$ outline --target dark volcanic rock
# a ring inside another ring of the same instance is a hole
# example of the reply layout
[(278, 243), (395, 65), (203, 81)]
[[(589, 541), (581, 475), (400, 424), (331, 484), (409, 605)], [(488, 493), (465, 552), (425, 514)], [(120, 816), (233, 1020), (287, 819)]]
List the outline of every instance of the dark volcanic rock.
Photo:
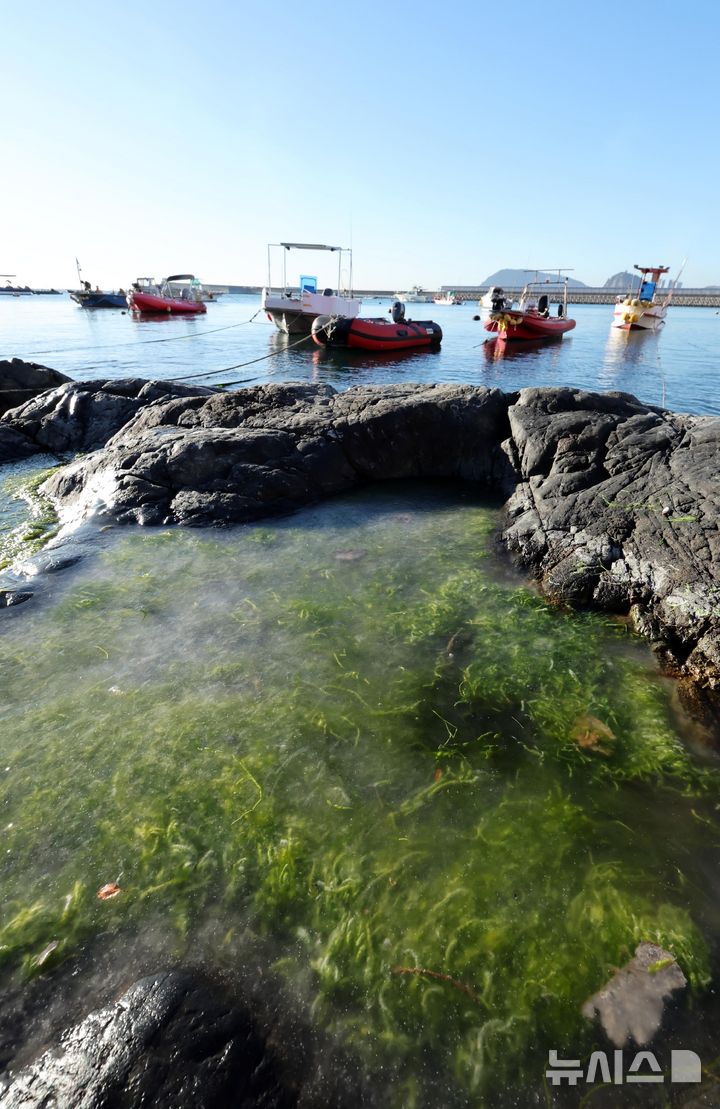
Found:
[(230, 392), (134, 380), (67, 384), (6, 415), (3, 425), (46, 450), (97, 450), (52, 476), (44, 487), (64, 514), (80, 519), (98, 514), (124, 522), (220, 524), (286, 511), (365, 482), (409, 477), (469, 479), (508, 499), (504, 540), (523, 566), (538, 574), (547, 592), (567, 602), (631, 614), (636, 627), (654, 641), (668, 662), (693, 679), (720, 690), (720, 484), (720, 419), (673, 414), (623, 394), (592, 394), (573, 389), (527, 389), (512, 395), (478, 387), (448, 385), (357, 387), (338, 393), (328, 386), (268, 385)]
[(67, 376), (53, 369), (34, 363), (30, 363), (17, 358), (9, 360), (0, 360), (0, 415), (11, 409), (28, 402), (30, 399), (70, 380)]
[(178, 971), (159, 974), (138, 981), (114, 1003), (93, 1013), (64, 1033), (59, 1043), (11, 1078), (8, 1087), (0, 1091), (3, 1109), (37, 1109), (51, 1105), (61, 1108), (156, 1105), (175, 1109), (259, 1105), (274, 1109), (287, 1109), (297, 1103), (296, 1091), (282, 1086), (277, 1061), (255, 1024), (248, 1010), (192, 974)]
[(520, 479), (507, 507), (510, 521), (503, 538), (524, 564), (539, 572), (547, 592), (570, 603), (600, 606), (616, 612), (630, 612), (639, 630), (658, 642), (668, 659), (696, 678), (720, 686), (720, 560), (720, 483), (720, 419), (679, 415), (643, 404), (625, 394), (591, 394), (571, 389), (526, 389), (509, 409), (511, 436), (507, 448)]
[(46, 483), (48, 495), (84, 514), (99, 510), (124, 522), (202, 524), (254, 519), (272, 512), (283, 512), (366, 481), (410, 477), (444, 477), (469, 478), (509, 489), (513, 480), (499, 444), (507, 434), (507, 399), (499, 391), (460, 386), (357, 388), (338, 394), (328, 386), (268, 385), (229, 394), (220, 393), (187, 401), (171, 400), (143, 410), (109, 441), (106, 449), (65, 468)]
[(9, 426), (3, 425), (0, 421), (0, 464), (25, 458), (37, 453), (38, 448), (33, 442), (19, 431)]
[[(180, 967), (141, 977), (129, 988), (110, 985), (103, 993), (110, 1002), (83, 1004), (83, 982), (92, 995), (98, 984), (99, 967), (87, 978), (88, 965), (81, 962), (71, 970), (17, 985), (0, 1014), (0, 1104), (5, 1109), (138, 1109), (145, 1106), (160, 1109), (285, 1109), (325, 1109), (329, 1106), (370, 1109), (388, 1103), (384, 1093), (347, 1051), (314, 1027), (298, 997), (277, 991), (277, 984), (251, 961), (237, 975), (210, 974), (196, 967)], [(104, 962), (102, 944), (94, 953), (113, 980), (120, 968), (114, 961)]]
[(210, 395), (214, 390), (198, 386), (188, 386), (170, 381), (156, 382), (139, 379), (100, 380), (77, 382), (64, 378), (64, 383), (26, 402), (5, 415), (0, 428), (9, 428), (34, 444), (34, 450), (60, 453), (94, 450), (101, 447), (141, 409), (156, 402), (163, 402), (172, 397), (187, 398)]

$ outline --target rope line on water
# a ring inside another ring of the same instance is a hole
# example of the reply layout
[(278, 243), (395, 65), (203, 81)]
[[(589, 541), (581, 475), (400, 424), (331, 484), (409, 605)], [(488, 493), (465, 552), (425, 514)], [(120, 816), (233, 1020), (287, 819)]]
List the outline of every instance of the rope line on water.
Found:
[[(304, 335), (296, 341), (285, 345), (264, 355), (242, 363), (199, 374), (161, 379), (149, 379), (161, 382), (184, 382), (212, 377), (254, 364), (280, 355), (308, 341), (311, 336)], [(32, 388), (0, 390), (0, 395), (4, 393), (15, 394), (25, 392), (36, 394), (38, 389)], [(225, 382), (221, 383), (224, 386), (247, 383), (255, 379), (251, 378)], [(76, 384), (83, 384), (79, 380)]]
[[(264, 355), (245, 362), (206, 373), (192, 375), (181, 377), (175, 377), (168, 380), (181, 381), (179, 382), (202, 379), (248, 366), (267, 359), (275, 357), (309, 340), (311, 336), (303, 335), (301, 338), (276, 350)], [(226, 384), (236, 384), (240, 382), (227, 382)]]
[(252, 323), (262, 309), (258, 309), (250, 319), (221, 327), (205, 331), (176, 336), (172, 336), (156, 339), (140, 340), (126, 343), (108, 344), (75, 348), (59, 348), (32, 352), (27, 352), (27, 357), (49, 354), (72, 354), (95, 350), (112, 349), (118, 349), (165, 342), (176, 341), (204, 336)]

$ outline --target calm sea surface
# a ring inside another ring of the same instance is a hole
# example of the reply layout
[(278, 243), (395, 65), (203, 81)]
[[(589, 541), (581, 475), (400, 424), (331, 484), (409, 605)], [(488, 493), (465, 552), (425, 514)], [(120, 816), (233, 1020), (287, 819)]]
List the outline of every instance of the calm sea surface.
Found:
[[(196, 380), (205, 384), (296, 381), (328, 383), (340, 390), (361, 383), (453, 382), (513, 389), (526, 386), (570, 385), (593, 390), (623, 390), (649, 403), (698, 414), (720, 414), (717, 380), (720, 373), (720, 315), (713, 309), (672, 307), (661, 334), (623, 333), (611, 329), (611, 305), (570, 306), (578, 327), (560, 342), (535, 346), (525, 344), (505, 353), (494, 341), (486, 341), (482, 323), (472, 320), (478, 310), (474, 302), (462, 306), (410, 305), (408, 316), (434, 319), (443, 327), (444, 339), (440, 351), (375, 355), (318, 348), (309, 340), (298, 345), (279, 335), (259, 310), (259, 296), (229, 295), (209, 305), (207, 315), (196, 319), (168, 318), (138, 320), (119, 310), (84, 311), (64, 296), (0, 297), (0, 357), (18, 357), (38, 361), (80, 380), (104, 376), (134, 376)], [(361, 314), (387, 316), (388, 300), (365, 299)]]

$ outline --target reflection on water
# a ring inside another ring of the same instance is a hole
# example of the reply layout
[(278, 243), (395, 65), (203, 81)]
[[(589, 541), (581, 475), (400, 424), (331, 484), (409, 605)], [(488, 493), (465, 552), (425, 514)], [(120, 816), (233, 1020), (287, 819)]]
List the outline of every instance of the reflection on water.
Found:
[[(311, 1005), (314, 1020), (362, 1063), (387, 1106), (540, 1105), (548, 1048), (575, 1058), (593, 1043), (579, 1007), (644, 938), (670, 946), (692, 984), (696, 1023), (713, 1017), (707, 974), (719, 929), (716, 891), (704, 878), (719, 864), (715, 772), (709, 760), (695, 760), (683, 740), (685, 725), (646, 648), (601, 616), (566, 614), (544, 604), (490, 556), (497, 515), (452, 486), (392, 486), (329, 503), (287, 519), (220, 533), (144, 530), (119, 535), (94, 565), (58, 578), (46, 604), (8, 616), (0, 646), (3, 712), (0, 716), (0, 803), (4, 825), (0, 907), (0, 998), (11, 969), (46, 973), (84, 947), (91, 979), (98, 935), (123, 938), (126, 981), (136, 970), (136, 940), (152, 929), (161, 959), (188, 958), (217, 970), (241, 963), (249, 936), (262, 937), (266, 952), (252, 962), (268, 993), (278, 977)], [(96, 890), (113, 881), (122, 887), (117, 898), (99, 901)], [(686, 1024), (667, 1041), (685, 1046)]]
[[(527, 385), (564, 385), (590, 389), (622, 388), (646, 402), (698, 413), (720, 413), (716, 382), (720, 373), (720, 317), (711, 309), (670, 307), (665, 327), (657, 334), (624, 333), (611, 328), (612, 305), (572, 305), (577, 327), (560, 341), (528, 349), (528, 344), (510, 344), (505, 352), (486, 342), (482, 322), (474, 320), (478, 306), (416, 306), (439, 323), (445, 333), (440, 350), (374, 354), (316, 348), (311, 340), (297, 344), (294, 337), (282, 337), (259, 311), (259, 297), (227, 296), (209, 305), (206, 317), (137, 319), (118, 311), (90, 312), (76, 307), (67, 297), (40, 297), (0, 298), (0, 333), (4, 341), (0, 356), (17, 356), (40, 360), (76, 378), (93, 378), (104, 374), (184, 379), (196, 374), (218, 373), (200, 380), (210, 384), (227, 380), (229, 368), (241, 381), (318, 381), (342, 389), (354, 384), (380, 384), (391, 381), (491, 384), (511, 391)], [(384, 317), (387, 304), (366, 303), (363, 315)]]

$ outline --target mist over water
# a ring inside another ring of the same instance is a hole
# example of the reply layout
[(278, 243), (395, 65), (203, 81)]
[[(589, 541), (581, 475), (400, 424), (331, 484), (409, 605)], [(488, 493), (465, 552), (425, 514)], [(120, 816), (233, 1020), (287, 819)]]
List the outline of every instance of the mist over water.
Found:
[[(179, 378), (208, 373), (198, 384), (213, 384), (239, 380), (246, 384), (277, 381), (325, 382), (340, 390), (352, 385), (409, 382), (458, 382), (512, 390), (527, 386), (569, 385), (591, 390), (619, 390), (632, 393), (645, 402), (692, 413), (718, 414), (720, 407), (716, 385), (720, 371), (720, 317), (714, 309), (670, 307), (665, 327), (658, 334), (624, 333), (611, 329), (612, 305), (570, 305), (569, 310), (578, 326), (558, 343), (522, 344), (504, 352), (472, 317), (480, 311), (474, 303), (457, 306), (408, 304), (408, 317), (437, 320), (445, 335), (439, 351), (377, 355), (315, 347), (311, 340), (293, 347), (260, 312), (252, 323), (245, 323), (259, 310), (259, 296), (223, 296), (201, 317), (136, 320), (118, 310), (82, 310), (65, 296), (0, 297), (0, 356), (37, 360), (78, 379), (124, 376)], [(363, 316), (387, 316), (389, 301), (365, 300), (360, 311)], [(259, 358), (263, 360), (238, 369), (227, 369)]]

